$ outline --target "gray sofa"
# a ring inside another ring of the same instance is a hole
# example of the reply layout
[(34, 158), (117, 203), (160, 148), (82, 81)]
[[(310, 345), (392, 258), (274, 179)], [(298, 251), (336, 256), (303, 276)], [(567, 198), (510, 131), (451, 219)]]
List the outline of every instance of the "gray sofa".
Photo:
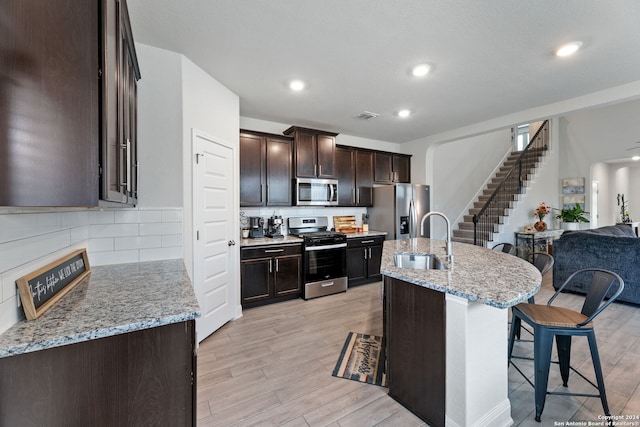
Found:
[[(625, 288), (618, 300), (636, 304), (640, 304), (640, 239), (635, 234), (631, 227), (627, 225), (614, 225), (589, 230), (573, 231), (567, 231), (558, 239), (553, 242), (553, 254), (555, 262), (553, 269), (553, 285), (557, 290), (571, 273), (583, 268), (592, 267), (607, 269), (619, 274), (625, 283)], [(574, 286), (569, 286), (564, 289), (586, 294), (588, 284), (577, 281)]]

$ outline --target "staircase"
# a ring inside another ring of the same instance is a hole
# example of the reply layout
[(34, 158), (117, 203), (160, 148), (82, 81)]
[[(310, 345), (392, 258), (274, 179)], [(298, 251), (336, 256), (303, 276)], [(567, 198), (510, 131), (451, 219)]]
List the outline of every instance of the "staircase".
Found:
[(454, 230), (452, 240), (458, 242), (486, 246), (487, 242), (491, 242), (494, 234), (499, 232), (500, 226), (508, 216), (515, 202), (519, 200), (519, 195), (526, 192), (527, 184), (533, 177), (537, 166), (548, 149), (548, 121), (545, 121), (524, 150), (520, 152), (512, 152), (492, 179), (467, 214), (458, 225), (458, 229)]

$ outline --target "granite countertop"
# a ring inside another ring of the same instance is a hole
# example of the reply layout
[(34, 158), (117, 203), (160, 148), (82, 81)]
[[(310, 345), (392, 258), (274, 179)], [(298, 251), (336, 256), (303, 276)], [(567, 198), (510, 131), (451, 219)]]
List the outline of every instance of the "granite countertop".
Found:
[[(240, 240), (240, 247), (258, 246), (275, 245), (283, 244), (302, 243), (303, 239), (298, 237), (295, 235), (284, 235), (283, 238), (250, 238)], [(366, 232), (360, 232), (347, 234), (347, 238), (357, 238), (368, 237), (383, 236), (387, 234), (386, 232), (376, 231), (370, 231)]]
[[(395, 240), (385, 241), (381, 264), (381, 273), (386, 276), (454, 295), (473, 301), (477, 301), (498, 308), (507, 308), (527, 300), (540, 289), (542, 278), (537, 268), (527, 261), (512, 255), (473, 245), (453, 242), (452, 246), (454, 261), (452, 266), (446, 262), (445, 241), (422, 238), (417, 239)], [(449, 270), (428, 270), (397, 268), (394, 263), (392, 255), (397, 252), (406, 253), (433, 253), (448, 265)]]
[(4, 357), (141, 330), (194, 319), (200, 316), (200, 311), (191, 282), (181, 259), (92, 267), (90, 274), (48, 310), (35, 320), (22, 320), (0, 335), (0, 357)]

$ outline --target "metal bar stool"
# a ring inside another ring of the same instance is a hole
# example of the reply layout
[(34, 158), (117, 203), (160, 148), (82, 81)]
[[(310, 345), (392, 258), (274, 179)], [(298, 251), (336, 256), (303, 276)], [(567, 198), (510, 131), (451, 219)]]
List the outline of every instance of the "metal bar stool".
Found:
[(492, 247), (492, 250), (504, 252), (513, 255), (517, 254), (516, 253), (516, 249), (514, 245), (509, 243), (498, 243)]
[[(605, 415), (610, 415), (596, 340), (592, 321), (598, 315), (620, 295), (624, 288), (624, 282), (617, 273), (597, 268), (588, 268), (576, 271), (567, 279), (545, 305), (522, 303), (513, 307), (513, 319), (510, 332), (508, 351), (508, 360), (525, 378), (535, 388), (535, 420), (540, 422), (547, 394), (571, 395), (575, 396), (600, 397)], [(564, 388), (567, 384), (570, 369), (598, 389), (599, 394), (588, 394), (547, 391), (552, 346), (554, 337), (556, 341), (560, 371)], [(534, 329), (534, 384), (530, 382), (526, 376), (512, 361), (513, 347), (520, 321), (524, 321)], [(592, 275), (591, 282), (580, 313), (563, 307), (550, 305), (571, 280), (579, 280), (584, 275)], [(570, 365), (571, 336), (587, 336), (597, 384), (593, 383)], [(603, 302), (607, 296), (607, 301)]]

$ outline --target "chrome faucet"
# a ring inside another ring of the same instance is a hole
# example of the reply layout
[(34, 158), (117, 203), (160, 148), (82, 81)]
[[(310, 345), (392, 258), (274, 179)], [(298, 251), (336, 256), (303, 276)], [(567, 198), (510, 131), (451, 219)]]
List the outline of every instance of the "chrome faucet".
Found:
[(454, 257), (452, 252), (451, 231), (451, 227), (449, 219), (442, 213), (436, 211), (427, 212), (423, 217), (421, 221), (421, 235), (424, 235), (424, 224), (427, 218), (433, 215), (441, 216), (445, 220), (447, 229), (446, 242), (446, 249), (445, 247), (447, 259), (449, 263), (453, 263)]

